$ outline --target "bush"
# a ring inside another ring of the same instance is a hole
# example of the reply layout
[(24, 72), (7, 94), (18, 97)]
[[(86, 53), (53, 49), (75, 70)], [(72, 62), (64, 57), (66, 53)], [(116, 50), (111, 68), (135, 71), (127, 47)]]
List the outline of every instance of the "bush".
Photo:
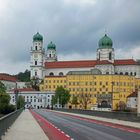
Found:
[(12, 112), (15, 111), (15, 106), (13, 105), (2, 104), (0, 107), (0, 113), (3, 114), (7, 114)]

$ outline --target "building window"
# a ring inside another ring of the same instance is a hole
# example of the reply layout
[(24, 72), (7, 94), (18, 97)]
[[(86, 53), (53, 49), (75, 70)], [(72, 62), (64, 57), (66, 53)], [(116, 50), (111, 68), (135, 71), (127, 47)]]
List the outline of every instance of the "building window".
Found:
[(59, 76), (63, 76), (64, 75), (62, 71), (61, 73), (60, 71)]
[(125, 72), (125, 75), (128, 75), (128, 72)]
[(35, 46), (35, 50), (37, 50), (37, 46)]
[(122, 71), (121, 73), (120, 71), (120, 75), (123, 75)]
[(112, 60), (112, 53), (110, 51), (109, 56), (109, 60)]
[(134, 74), (136, 77), (136, 72)]
[(106, 74), (109, 74), (109, 72), (106, 72)]
[(51, 58), (51, 54), (49, 54), (50, 59)]
[(54, 73), (52, 72), (49, 73), (50, 76), (54, 76)]
[(35, 72), (35, 76), (37, 76), (37, 72)]
[(35, 61), (35, 65), (37, 65), (37, 61)]

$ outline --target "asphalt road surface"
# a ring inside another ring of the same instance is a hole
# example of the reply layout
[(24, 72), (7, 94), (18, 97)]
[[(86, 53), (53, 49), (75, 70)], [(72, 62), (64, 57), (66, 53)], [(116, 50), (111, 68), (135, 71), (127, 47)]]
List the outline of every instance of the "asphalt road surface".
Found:
[(45, 110), (44, 110), (39, 109), (34, 111), (36, 112), (46, 119), (46, 120), (50, 122), (57, 127), (63, 131), (67, 134), (72, 138), (75, 140), (140, 140), (140, 134), (133, 133), (118, 129), (119, 128), (114, 128), (107, 126), (106, 126), (99, 124), (89, 122), (85, 120), (81, 120), (78, 118), (74, 118), (70, 116), (58, 113)]

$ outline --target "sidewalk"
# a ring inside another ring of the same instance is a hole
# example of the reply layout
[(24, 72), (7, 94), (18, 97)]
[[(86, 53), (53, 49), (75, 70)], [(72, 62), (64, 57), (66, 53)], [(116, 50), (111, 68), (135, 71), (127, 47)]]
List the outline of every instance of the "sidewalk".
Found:
[(8, 131), (5, 136), (3, 136), (2, 140), (48, 140), (48, 138), (45, 134), (44, 132), (36, 121), (33, 117), (29, 111), (30, 110), (26, 110), (21, 113), (21, 114), (14, 123)]
[(77, 116), (90, 119), (101, 121), (110, 123), (122, 125), (126, 126), (140, 129), (140, 123), (127, 121), (120, 120), (107, 118), (100, 117), (88, 115), (73, 113), (65, 112), (61, 111), (57, 111), (53, 110), (55, 112), (59, 112), (70, 115)]

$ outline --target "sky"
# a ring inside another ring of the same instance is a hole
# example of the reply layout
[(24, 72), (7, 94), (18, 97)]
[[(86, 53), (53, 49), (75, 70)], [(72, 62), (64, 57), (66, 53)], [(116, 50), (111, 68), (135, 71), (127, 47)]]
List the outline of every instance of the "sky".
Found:
[(96, 59), (96, 50), (98, 47), (98, 42), (100, 38), (104, 36), (105, 32), (111, 38), (113, 42), (113, 46), (115, 50), (115, 59), (127, 59), (129, 58), (140, 59), (140, 0), (22, 0), (0, 0), (0, 61), (1, 59), (0, 68), (0, 72), (3, 73), (16, 74), (30, 68), (30, 48), (32, 45), (32, 36), (38, 32), (43, 36), (44, 48), (47, 48), (48, 43), (52, 41), (52, 42), (56, 44), (58, 60), (88, 60)]

